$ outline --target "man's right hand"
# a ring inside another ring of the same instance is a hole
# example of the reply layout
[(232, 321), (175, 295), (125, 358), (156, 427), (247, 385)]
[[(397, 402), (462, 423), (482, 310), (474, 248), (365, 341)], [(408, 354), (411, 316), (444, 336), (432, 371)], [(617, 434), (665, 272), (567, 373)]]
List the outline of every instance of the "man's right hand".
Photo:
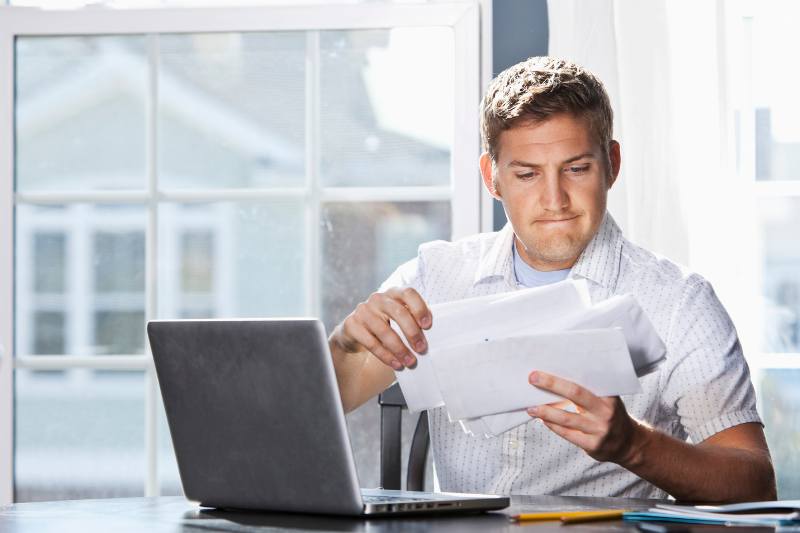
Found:
[(424, 353), (428, 347), (422, 330), (431, 328), (432, 322), (432, 315), (427, 305), (417, 291), (412, 288), (392, 288), (383, 293), (373, 293), (366, 301), (359, 304), (355, 309), (334, 331), (329, 341), (345, 353), (357, 353), (366, 350), (388, 366), (398, 371), (417, 363), (414, 354), (409, 350), (395, 331), (390, 326), (390, 319), (397, 323), (409, 343), (417, 353)]

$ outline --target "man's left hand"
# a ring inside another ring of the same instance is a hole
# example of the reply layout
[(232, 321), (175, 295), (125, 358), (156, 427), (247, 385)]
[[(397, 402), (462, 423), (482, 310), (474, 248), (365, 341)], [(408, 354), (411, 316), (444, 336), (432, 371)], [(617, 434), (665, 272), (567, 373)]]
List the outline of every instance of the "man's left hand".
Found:
[(576, 405), (577, 414), (560, 408), (563, 403), (536, 406), (528, 409), (529, 416), (540, 419), (553, 432), (586, 451), (588, 455), (598, 461), (610, 461), (624, 466), (634, 459), (643, 426), (628, 415), (622, 400), (618, 397), (598, 397), (583, 387), (570, 381), (539, 371), (533, 371), (528, 378), (532, 385), (562, 397)]

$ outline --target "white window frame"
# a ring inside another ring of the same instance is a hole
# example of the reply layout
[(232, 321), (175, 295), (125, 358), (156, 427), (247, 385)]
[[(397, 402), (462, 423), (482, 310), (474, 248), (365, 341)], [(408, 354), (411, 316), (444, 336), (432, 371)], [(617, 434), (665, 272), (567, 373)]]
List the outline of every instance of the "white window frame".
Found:
[[(14, 40), (19, 36), (78, 35), (106, 35), (219, 32), (277, 31), (308, 31), (306, 91), (306, 187), (311, 199), (307, 213), (310, 231), (314, 231), (320, 200), (360, 201), (373, 200), (401, 201), (450, 200), (453, 239), (491, 228), (492, 199), (483, 193), (476, 162), (480, 151), (477, 110), (483, 82), (489, 74), (487, 42), (481, 51), (480, 14), (490, 12), (490, 0), (466, 2), (415, 4), (348, 4), (344, 5), (216, 8), (183, 8), (122, 10), (91, 8), (72, 11), (53, 11), (20, 7), (0, 7), (0, 506), (13, 502), (13, 372), (14, 368), (43, 369), (85, 368), (143, 370), (146, 377), (145, 404), (146, 496), (158, 496), (157, 434), (158, 392), (150, 355), (94, 356), (86, 355), (19, 357), (14, 352), (14, 206), (18, 203), (44, 204), (87, 203), (141, 203), (147, 208), (145, 313), (147, 319), (156, 316), (157, 203), (164, 201), (191, 202), (204, 201), (270, 199), (297, 192), (272, 189), (180, 192), (157, 189), (155, 125), (157, 104), (157, 74), (151, 70), (147, 106), (147, 191), (79, 193), (58, 192), (14, 194)], [(326, 188), (319, 187), (319, 140), (314, 136), (318, 129), (318, 30), (385, 29), (443, 25), (454, 32), (454, 122), (452, 143), (450, 187)], [(317, 235), (310, 233), (306, 253), (307, 295), (317, 294)], [(148, 37), (151, 69), (155, 69), (157, 37)], [(305, 305), (311, 314), (319, 315), (317, 301), (310, 295)]]

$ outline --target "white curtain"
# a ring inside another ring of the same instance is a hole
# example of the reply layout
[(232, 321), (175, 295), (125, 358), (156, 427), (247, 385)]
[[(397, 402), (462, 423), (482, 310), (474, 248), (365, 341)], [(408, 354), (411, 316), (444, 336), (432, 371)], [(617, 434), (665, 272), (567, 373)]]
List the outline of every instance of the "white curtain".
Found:
[(730, 89), (730, 68), (736, 64), (726, 23), (725, 3), (718, 0), (549, 0), (549, 55), (568, 58), (596, 73), (605, 82), (615, 110), (615, 136), (622, 146), (622, 172), (609, 197), (609, 208), (628, 238), (646, 248), (692, 268), (710, 279), (732, 315), (752, 324), (752, 295), (742, 296), (742, 281), (756, 279), (757, 267), (750, 256), (754, 250), (753, 204), (747, 197), (750, 190), (735, 169), (734, 129)]

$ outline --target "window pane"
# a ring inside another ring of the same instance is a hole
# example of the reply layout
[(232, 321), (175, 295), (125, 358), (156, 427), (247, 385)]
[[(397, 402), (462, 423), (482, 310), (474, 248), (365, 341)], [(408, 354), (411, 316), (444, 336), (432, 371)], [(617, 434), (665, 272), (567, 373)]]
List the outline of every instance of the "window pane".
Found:
[(449, 28), (403, 28), (389, 30), (321, 31), (321, 173), (325, 186), (389, 186), (448, 185), (450, 181), (450, 157), (453, 117), (453, 34)]
[(764, 351), (776, 353), (800, 352), (800, 242), (797, 238), (797, 229), (800, 225), (800, 198), (765, 198), (760, 201), (761, 237), (764, 255), (763, 271), (764, 317)]
[(99, 293), (132, 292), (142, 292), (144, 288), (144, 234), (142, 230), (129, 231), (125, 230), (112, 232), (100, 230), (94, 234), (94, 262), (95, 290)]
[(56, 355), (65, 353), (64, 312), (42, 311), (36, 311), (34, 314), (34, 343), (33, 354), (42, 355)]
[(35, 234), (33, 245), (35, 257), (34, 261), (35, 275), (35, 292), (40, 293), (64, 293), (64, 283), (65, 235), (60, 232), (42, 232)]
[(17, 351), (21, 354), (122, 354), (143, 353), (145, 296), (144, 291), (144, 248), (145, 208), (141, 206), (75, 204), (67, 206), (47, 206), (18, 205), (16, 212), (16, 317)]
[(793, 69), (786, 69), (783, 51), (800, 49), (800, 36), (793, 25), (800, 15), (800, 4), (790, 0), (768, 0), (748, 4), (748, 9), (753, 9), (753, 88), (756, 111), (756, 178), (762, 180), (800, 179), (800, 108), (797, 104), (796, 88), (800, 82), (800, 74)]
[(189, 317), (256, 317), (298, 315), (305, 313), (305, 207), (301, 201), (287, 200), (270, 202), (225, 202), (205, 204), (163, 204), (159, 214), (159, 316), (166, 318)]
[(97, 311), (94, 316), (94, 353), (99, 355), (114, 354), (139, 354), (144, 353), (144, 311)]
[(777, 477), (779, 499), (800, 499), (800, 370), (772, 369), (762, 371), (759, 392), (761, 403), (760, 409), (765, 426), (765, 430)]
[(209, 294), (213, 292), (213, 282), (214, 235), (211, 230), (187, 230), (181, 237), (180, 245), (181, 249), (181, 287), (184, 293), (192, 293)]
[(381, 284), (401, 263), (416, 257), (419, 244), (433, 239), (449, 239), (451, 233), (450, 222), (450, 204), (446, 202), (423, 202), (393, 203), (376, 202), (359, 204), (349, 203), (329, 203), (324, 205), (322, 215), (323, 219), (321, 284), (323, 297), (322, 314), (328, 332)]
[(145, 172), (145, 104), (147, 65), (143, 36), (89, 36), (83, 37), (21, 37), (16, 40), (16, 128), (17, 150), (16, 169), (17, 189), (22, 191), (123, 189), (143, 188)]
[(96, 373), (90, 370), (78, 369), (58, 374), (42, 374), (25, 370), (16, 370), (15, 435), (15, 472), (16, 502), (130, 496), (143, 496), (145, 466), (143, 420), (144, 416), (143, 377), (142, 373)]
[(271, 32), (267, 33), (237, 33), (162, 35), (159, 39), (160, 62), (159, 79), (159, 172), (162, 186), (168, 188), (186, 188), (304, 186), (305, 94), (305, 34), (301, 32)]

